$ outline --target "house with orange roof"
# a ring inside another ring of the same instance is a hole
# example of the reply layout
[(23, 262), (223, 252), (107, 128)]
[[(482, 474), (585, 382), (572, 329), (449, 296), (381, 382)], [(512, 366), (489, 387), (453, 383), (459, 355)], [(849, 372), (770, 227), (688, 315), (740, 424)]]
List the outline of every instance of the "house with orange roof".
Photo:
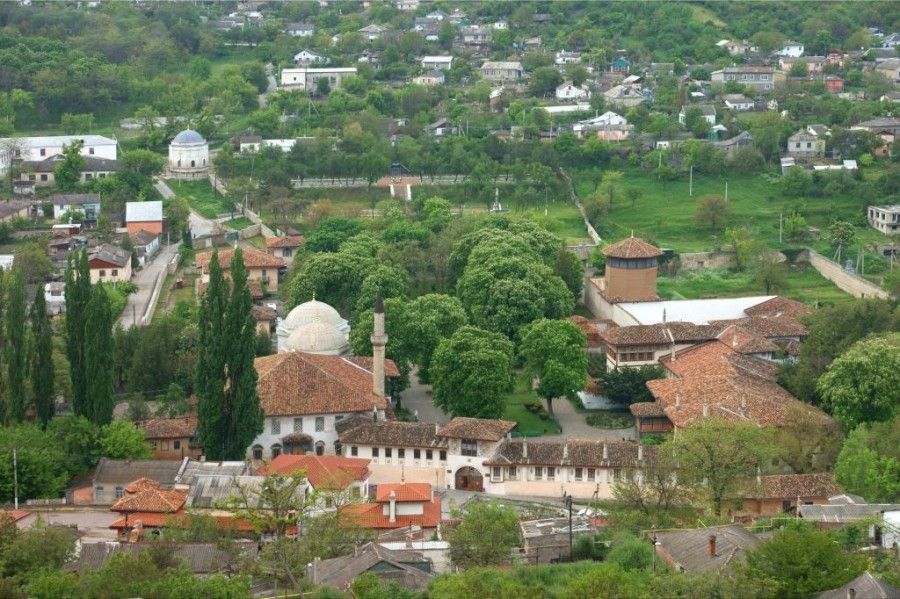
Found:
[[(384, 384), (379, 387), (372, 358), (316, 354), (294, 351), (257, 358), (254, 363), (258, 375), (257, 390), (265, 416), (263, 432), (258, 435), (248, 449), (247, 457), (256, 460), (268, 460), (276, 458), (283, 453), (295, 454), (313, 452), (319, 455), (340, 453), (335, 425), (340, 421), (354, 415), (362, 415), (369, 419), (384, 420), (389, 412), (390, 398), (383, 394)], [(391, 360), (385, 360), (383, 370), (386, 378), (400, 376), (396, 366)]]
[(656, 401), (631, 404), (630, 409), (635, 418), (639, 435), (688, 428), (699, 419), (712, 417), (738, 422), (747, 422), (768, 427), (779, 427), (788, 424), (792, 410), (805, 409), (813, 415), (830, 422), (830, 417), (817, 408), (799, 401), (777, 383), (777, 364), (740, 352), (732, 346), (731, 339), (727, 337), (694, 346), (666, 357), (660, 361), (666, 370), (667, 378), (648, 381), (647, 386)]
[(32, 512), (25, 510), (0, 510), (0, 525), (1, 525), (7, 522), (14, 523), (17, 529), (24, 529), (29, 527), (37, 520), (37, 515)]
[(282, 454), (273, 459), (271, 463), (261, 468), (258, 473), (263, 476), (276, 473), (286, 475), (302, 472), (306, 478), (309, 491), (317, 491), (324, 494), (326, 507), (331, 507), (328, 503), (334, 503), (336, 495), (340, 495), (339, 501), (345, 497), (354, 500), (363, 497), (368, 493), (369, 470), (369, 460), (339, 456), (297, 455)]
[(116, 530), (119, 538), (123, 540), (129, 539), (138, 540), (143, 530), (163, 528), (174, 517), (185, 515), (184, 506), (188, 492), (184, 490), (163, 488), (158, 482), (146, 478), (142, 478), (134, 481), (125, 487), (124, 494), (109, 510), (119, 513), (121, 517), (110, 524), (109, 528)]
[(353, 504), (342, 507), (341, 513), (351, 518), (354, 523), (362, 527), (383, 531), (418, 526), (425, 532), (436, 531), (442, 521), (441, 498), (435, 495), (433, 486), (427, 483), (385, 483), (377, 486), (374, 501), (370, 503)]
[[(281, 258), (269, 254), (251, 247), (241, 247), (242, 253), (247, 273), (248, 283), (254, 282), (262, 287), (263, 293), (273, 293), (277, 292), (279, 280), (279, 269), (285, 266), (285, 261)], [(212, 251), (199, 252), (195, 257), (195, 266), (201, 271), (200, 284), (205, 285), (209, 283), (209, 263), (212, 257)], [(218, 257), (219, 264), (226, 278), (230, 277), (230, 265), (234, 252), (234, 248), (224, 248), (219, 250)]]
[(789, 514), (796, 515), (798, 506), (805, 505), (828, 504), (828, 498), (840, 494), (841, 490), (837, 485), (832, 475), (828, 473), (809, 473), (807, 474), (785, 474), (758, 476), (742, 495), (740, 508), (734, 511), (738, 515), (748, 515), (754, 517), (768, 517)]
[(136, 424), (144, 433), (145, 439), (152, 447), (151, 459), (158, 460), (183, 460), (184, 458), (199, 459), (203, 452), (197, 437), (198, 420), (195, 412), (186, 415), (172, 418), (154, 418), (141, 421)]
[(297, 251), (305, 242), (304, 236), (300, 235), (291, 235), (280, 237), (272, 237), (266, 238), (266, 252), (271, 255), (282, 259), (286, 264), (291, 262)]

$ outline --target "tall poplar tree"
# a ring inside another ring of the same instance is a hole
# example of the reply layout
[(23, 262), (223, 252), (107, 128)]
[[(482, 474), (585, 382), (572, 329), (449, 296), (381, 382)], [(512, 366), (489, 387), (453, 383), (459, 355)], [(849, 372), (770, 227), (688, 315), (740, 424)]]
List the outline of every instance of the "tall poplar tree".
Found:
[(27, 348), (25, 343), (26, 321), (26, 304), (24, 279), (21, 269), (14, 267), (12, 274), (7, 297), (6, 340), (5, 354), (8, 374), (10, 406), (9, 420), (15, 422), (21, 422), (25, 419), (26, 403), (26, 369)]
[(38, 284), (30, 316), (33, 342), (31, 348), (30, 366), (31, 370), (31, 384), (37, 417), (44, 427), (54, 415), (54, 375), (52, 329), (50, 319), (47, 313), (43, 287)]
[(90, 276), (86, 251), (82, 250), (74, 255), (70, 255), (65, 275), (66, 325), (66, 341), (67, 353), (70, 365), (70, 376), (72, 383), (72, 406), (75, 414), (87, 416), (86, 386), (88, 377), (85, 361), (85, 341), (86, 309), (91, 296)]
[(231, 294), (225, 315), (226, 369), (225, 404), (226, 436), (224, 459), (243, 459), (248, 446), (263, 429), (264, 416), (257, 393), (257, 373), (254, 366), (256, 337), (256, 322), (251, 313), (252, 301), (247, 282), (247, 273), (240, 248), (236, 248), (231, 261)]
[(114, 368), (114, 345), (112, 333), (113, 319), (111, 309), (106, 291), (100, 286), (95, 286), (90, 293), (90, 299), (85, 310), (85, 339), (84, 354), (87, 377), (85, 395), (87, 416), (95, 425), (107, 425), (112, 419), (114, 405), (113, 388)]
[(218, 251), (214, 250), (209, 263), (209, 282), (201, 303), (198, 321), (198, 351), (195, 375), (195, 386), (199, 398), (198, 411), (198, 431), (201, 443), (208, 458), (214, 460), (222, 460), (225, 452), (225, 441), (226, 429), (224, 403), (225, 399), (225, 364), (224, 319), (227, 306), (227, 287), (219, 264)]
[[(6, 280), (5, 274), (2, 268), (0, 268), (0, 356), (6, 347), (5, 338), (5, 331), (3, 325), (6, 312), (5, 279)], [(7, 423), (10, 415), (10, 407), (8, 404), (8, 396), (5, 392), (5, 383), (3, 369), (0, 367), (0, 425)]]

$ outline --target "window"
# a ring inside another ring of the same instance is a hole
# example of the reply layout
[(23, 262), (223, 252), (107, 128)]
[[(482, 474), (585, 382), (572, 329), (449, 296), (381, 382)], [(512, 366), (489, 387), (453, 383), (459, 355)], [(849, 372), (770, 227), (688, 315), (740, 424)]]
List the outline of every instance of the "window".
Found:
[(583, 469), (577, 466), (574, 470), (574, 477), (576, 481), (581, 481), (582, 479), (583, 473)]
[(271, 454), (273, 459), (277, 457), (282, 454), (282, 449), (280, 444), (273, 444), (271, 447)]
[(405, 458), (405, 449), (403, 448), (398, 448), (397, 454), (398, 456), (398, 458), (403, 459)]
[(510, 466), (509, 468), (508, 466), (508, 471), (507, 475), (510, 480), (516, 480), (517, 476), (517, 470), (516, 466)]
[(324, 455), (325, 447), (325, 446), (324, 442), (320, 441), (318, 441), (315, 445), (315, 455), (320, 456)]
[(463, 456), (470, 456), (472, 457), (477, 456), (477, 441), (470, 439), (463, 439), (461, 442), (461, 452)]
[(192, 160), (190, 166), (193, 167), (195, 166), (195, 162), (196, 161)]
[(105, 277), (106, 275), (106, 271), (103, 269), (102, 268), (99, 272), (99, 276), (101, 277)]
[(41, 148), (40, 151), (40, 156), (46, 156), (46, 150), (45, 148)]
[(103, 501), (104, 489), (102, 486), (97, 486), (99, 487), (95, 487), (95, 491), (94, 496), (95, 503), (100, 503)]
[(180, 450), (181, 448), (181, 441), (179, 440), (175, 440), (173, 444), (173, 448), (176, 450)]
[(587, 471), (587, 480), (591, 482), (595, 480), (595, 469), (593, 468), (588, 468)]
[(502, 478), (502, 468), (497, 466), (495, 466), (492, 470), (492, 478), (497, 480), (501, 480)]
[(807, 149), (811, 149), (812, 148), (812, 144), (811, 142), (807, 142)]
[(446, 461), (447, 459), (447, 451), (445, 450), (440, 450), (439, 455), (439, 459), (442, 461)]
[(534, 479), (537, 480), (541, 480), (543, 477), (543, 467), (534, 467)]
[(321, 432), (325, 430), (325, 418), (321, 416), (317, 416), (315, 420), (315, 431), (317, 432)]
[(28, 178), (30, 181), (34, 181), (36, 180), (36, 176), (34, 174), (30, 174), (28, 177)]
[(414, 459), (418, 460), (419, 459), (421, 458), (421, 450), (419, 449), (414, 449), (413, 454)]
[(302, 432), (303, 430), (303, 419), (302, 417), (300, 418), (294, 418), (293, 421), (293, 432)]
[(90, 147), (89, 150), (88, 149), (90, 155), (94, 155), (95, 151), (93, 147)]
[(111, 276), (115, 277), (118, 276), (118, 271), (117, 269), (113, 269), (111, 272)]
[(379, 457), (379, 448), (377, 447), (372, 447), (372, 457), (375, 458)]
[(351, 498), (356, 499), (358, 499), (361, 495), (360, 488), (355, 486), (351, 488)]
[(271, 434), (276, 435), (281, 433), (281, 426), (280, 419), (276, 418), (271, 420)]
[(555, 480), (556, 467), (548, 467), (547, 470), (547, 481), (551, 481)]
[(48, 181), (48, 175), (46, 174), (41, 174), (40, 179), (45, 182)]
[(291, 257), (292, 255), (292, 249), (290, 248), (283, 248), (282, 252), (282, 256), (285, 257)]
[(261, 460), (263, 455), (263, 449), (260, 445), (257, 445), (253, 446), (252, 451), (253, 459), (257, 460)]
[(388, 447), (386, 448), (385, 449), (385, 457), (387, 458), (391, 458), (392, 456), (392, 448)]
[(343, 419), (344, 417), (344, 415), (336, 415), (335, 418), (335, 422), (337, 422)]
[(118, 499), (122, 498), (124, 494), (124, 490), (122, 486), (119, 486), (115, 487), (115, 498)]
[(433, 454), (432, 450), (426, 450), (426, 460), (432, 460), (433, 458)]

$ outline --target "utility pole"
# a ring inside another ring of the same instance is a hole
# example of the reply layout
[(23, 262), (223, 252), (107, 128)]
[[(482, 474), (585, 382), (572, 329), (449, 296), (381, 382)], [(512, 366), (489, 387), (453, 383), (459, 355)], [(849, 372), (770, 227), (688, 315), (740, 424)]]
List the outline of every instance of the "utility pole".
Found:
[(13, 456), (14, 490), (14, 509), (18, 510), (19, 505), (18, 498), (18, 488), (17, 465), (17, 448), (13, 446), (13, 450), (12, 454)]
[(691, 165), (690, 169), (689, 190), (689, 196), (692, 197), (692, 193), (693, 173), (693, 165)]
[(727, 203), (728, 199), (728, 183), (726, 180), (725, 185), (725, 200)]
[(783, 239), (783, 212), (781, 212), (779, 216), (779, 243), (782, 243)]

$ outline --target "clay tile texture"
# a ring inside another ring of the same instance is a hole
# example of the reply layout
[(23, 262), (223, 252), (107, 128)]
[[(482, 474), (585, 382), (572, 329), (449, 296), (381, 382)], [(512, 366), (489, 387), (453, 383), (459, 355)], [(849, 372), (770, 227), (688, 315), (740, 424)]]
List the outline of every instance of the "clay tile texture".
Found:
[(299, 471), (303, 472), (312, 486), (317, 489), (343, 490), (354, 482), (365, 480), (369, 474), (368, 465), (370, 460), (338, 456), (296, 455), (282, 454), (275, 458), (270, 464), (259, 471), (260, 476), (275, 473), (289, 475)]
[(605, 256), (610, 257), (626, 259), (651, 258), (660, 256), (664, 253), (656, 247), (638, 238), (630, 237), (610, 245), (602, 250)]
[(189, 414), (184, 416), (172, 418), (157, 418), (145, 420), (138, 423), (138, 427), (143, 431), (146, 439), (173, 439), (192, 437), (197, 429), (198, 423), (196, 414)]
[(438, 435), (442, 437), (491, 441), (498, 441), (507, 435), (518, 423), (510, 421), (461, 417), (455, 417), (439, 429)]
[(290, 352), (257, 358), (254, 363), (258, 376), (258, 395), (266, 416), (286, 416), (306, 414), (320, 414), (358, 412), (372, 412), (373, 408), (383, 410), (387, 407), (387, 399), (374, 393), (371, 372), (340, 356), (317, 355), (300, 352)]
[(828, 497), (842, 493), (831, 474), (823, 473), (770, 475), (761, 477), (759, 483), (753, 486), (747, 497), (760, 498), (795, 499), (799, 497)]
[(179, 511), (185, 503), (187, 495), (187, 490), (163, 489), (149, 486), (134, 493), (127, 493), (113, 505), (110, 509), (117, 512), (140, 512), (163, 513), (173, 513)]
[(270, 237), (265, 240), (267, 248), (293, 248), (298, 247), (304, 244), (305, 238), (301, 235), (295, 235), (297, 236), (274, 237)]
[(446, 449), (447, 445), (446, 440), (438, 436), (438, 425), (433, 423), (417, 422), (385, 421), (377, 421), (361, 416), (354, 422), (345, 424), (341, 422), (342, 426), (338, 428), (339, 439), (343, 445), (368, 445), (402, 447), (412, 447)]
[[(249, 269), (268, 268), (277, 268), (284, 265), (283, 259), (271, 255), (251, 247), (241, 247), (245, 266)], [(233, 247), (220, 250), (218, 254), (218, 259), (220, 267), (226, 271), (230, 269), (230, 264), (234, 251)], [(212, 251), (198, 253), (195, 257), (195, 263), (198, 268), (202, 268), (204, 273), (208, 272), (209, 264), (212, 257)]]

